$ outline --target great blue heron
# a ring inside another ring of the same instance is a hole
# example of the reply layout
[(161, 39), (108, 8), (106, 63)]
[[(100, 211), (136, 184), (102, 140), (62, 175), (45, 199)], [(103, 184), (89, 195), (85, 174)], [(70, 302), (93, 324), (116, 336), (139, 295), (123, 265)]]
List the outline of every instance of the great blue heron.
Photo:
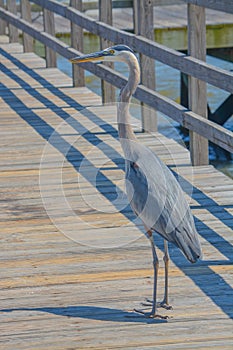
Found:
[[(126, 191), (132, 208), (135, 214), (140, 217), (145, 227), (146, 234), (150, 241), (152, 249), (154, 272), (154, 285), (153, 292), (152, 311), (149, 313), (139, 310), (135, 310), (144, 314), (149, 317), (156, 317), (164, 318), (168, 317), (157, 314), (157, 306), (159, 305), (167, 309), (171, 308), (168, 303), (168, 268), (169, 258), (167, 241), (174, 243), (183, 253), (190, 262), (195, 263), (201, 256), (201, 249), (192, 214), (183, 192), (178, 182), (175, 177), (165, 164), (152, 152), (147, 148), (139, 143), (136, 138), (130, 123), (129, 104), (132, 95), (136, 89), (140, 79), (140, 70), (137, 58), (131, 49), (124, 45), (116, 45), (101, 51), (73, 58), (69, 61), (73, 63), (78, 63), (92, 61), (118, 61), (125, 62), (129, 68), (129, 76), (127, 84), (122, 88), (119, 97), (117, 112), (118, 131), (121, 144), (125, 157), (125, 167)], [(159, 264), (152, 233), (154, 231), (161, 235), (164, 239), (165, 286), (164, 297), (163, 301), (157, 305), (157, 280)]]

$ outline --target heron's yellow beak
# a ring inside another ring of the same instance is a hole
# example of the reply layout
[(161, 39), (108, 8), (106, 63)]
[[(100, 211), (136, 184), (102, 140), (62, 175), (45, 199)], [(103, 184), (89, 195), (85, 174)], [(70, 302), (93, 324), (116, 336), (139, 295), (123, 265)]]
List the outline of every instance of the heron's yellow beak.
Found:
[(77, 63), (87, 62), (98, 61), (103, 61), (107, 54), (102, 51), (98, 52), (92, 53), (86, 55), (75, 57), (70, 59), (69, 61), (74, 64)]

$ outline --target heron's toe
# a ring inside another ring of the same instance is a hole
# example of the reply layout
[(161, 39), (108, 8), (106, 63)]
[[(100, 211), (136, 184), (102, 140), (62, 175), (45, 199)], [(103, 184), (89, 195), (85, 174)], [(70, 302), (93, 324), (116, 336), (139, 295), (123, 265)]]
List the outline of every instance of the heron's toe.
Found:
[(167, 316), (162, 315), (152, 312), (145, 312), (144, 310), (138, 309), (134, 309), (134, 311), (145, 316), (146, 318), (150, 318), (164, 320), (166, 320), (170, 317), (166, 315)]
[[(160, 302), (158, 302), (156, 303), (156, 307), (159, 308), (159, 307), (163, 308), (167, 310), (172, 310), (173, 308), (172, 306), (168, 304), (164, 301)], [(149, 299), (146, 299), (146, 301), (141, 303), (142, 306), (147, 306), (145, 307), (153, 306), (153, 301)]]
[(163, 308), (167, 310), (171, 310), (174, 308), (172, 306), (164, 302), (158, 302), (157, 305), (157, 307), (159, 307)]

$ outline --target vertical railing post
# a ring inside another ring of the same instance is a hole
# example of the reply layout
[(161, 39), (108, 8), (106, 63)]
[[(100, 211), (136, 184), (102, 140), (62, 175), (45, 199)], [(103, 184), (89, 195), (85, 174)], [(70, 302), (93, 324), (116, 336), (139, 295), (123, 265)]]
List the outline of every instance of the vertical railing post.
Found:
[[(110, 0), (100, 0), (99, 3), (99, 20), (107, 24), (112, 25), (112, 1)], [(103, 80), (101, 80), (102, 100), (103, 103), (107, 103), (114, 102), (115, 100), (115, 89), (112, 85), (108, 83)], [(106, 48), (112, 45), (113, 44), (109, 41), (104, 39), (105, 38), (100, 38), (100, 44), (101, 50)], [(108, 67), (113, 68), (115, 68), (114, 67), (113, 63), (105, 63)]]
[[(51, 36), (55, 36), (55, 28), (54, 13), (44, 8), (43, 11), (44, 29), (46, 33), (53, 35)], [(46, 66), (49, 67), (56, 67), (56, 52), (50, 48), (46, 46), (45, 48), (46, 62)]]
[[(9, 29), (9, 41), (12, 42), (18, 42), (18, 29), (12, 25), (10, 23), (8, 27)], [(7, 10), (12, 13), (15, 14), (17, 14), (17, 9), (16, 0), (7, 0)]]
[[(83, 52), (83, 29), (77, 25), (72, 22), (71, 23), (71, 46), (81, 52)], [(85, 76), (84, 71), (79, 65), (73, 64), (72, 67), (73, 85), (81, 87), (81, 86), (85, 86)], [(80, 11), (82, 11), (82, 0), (70, 0), (70, 6)]]
[[(153, 1), (149, 0), (134, 0), (133, 4), (134, 10), (134, 31), (136, 35), (141, 35), (151, 40), (154, 40), (154, 34), (153, 11)], [(140, 54), (141, 76), (141, 83), (151, 89), (155, 90), (155, 64), (154, 60), (144, 55)], [(157, 130), (157, 118), (156, 111), (149, 108), (143, 108), (143, 102), (142, 105), (142, 127), (144, 131), (150, 131), (152, 132)]]
[[(206, 34), (205, 13), (205, 9), (206, 8), (191, 4), (188, 4), (188, 51), (189, 55), (204, 61), (206, 60)], [(207, 100), (206, 83), (193, 77), (189, 76), (189, 108), (194, 112), (200, 115), (207, 119)], [(198, 134), (194, 132), (190, 131), (190, 147), (192, 163), (194, 165), (203, 165), (208, 164), (208, 140)]]
[[(29, 0), (21, 0), (21, 17), (28, 22), (31, 23), (31, 6)], [(33, 38), (29, 35), (25, 33), (23, 33), (23, 42), (24, 52), (32, 52), (33, 50)]]
[[(5, 35), (6, 33), (6, 22), (0, 18), (0, 35)], [(2, 7), (3, 9), (4, 5), (4, 0), (0, 0), (0, 7)]]

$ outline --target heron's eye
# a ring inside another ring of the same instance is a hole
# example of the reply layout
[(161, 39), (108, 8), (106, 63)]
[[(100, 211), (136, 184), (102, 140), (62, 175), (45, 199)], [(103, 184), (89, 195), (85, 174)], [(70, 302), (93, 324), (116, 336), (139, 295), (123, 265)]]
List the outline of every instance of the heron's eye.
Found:
[(116, 52), (112, 49), (108, 51), (110, 52), (109, 53), (112, 55)]

